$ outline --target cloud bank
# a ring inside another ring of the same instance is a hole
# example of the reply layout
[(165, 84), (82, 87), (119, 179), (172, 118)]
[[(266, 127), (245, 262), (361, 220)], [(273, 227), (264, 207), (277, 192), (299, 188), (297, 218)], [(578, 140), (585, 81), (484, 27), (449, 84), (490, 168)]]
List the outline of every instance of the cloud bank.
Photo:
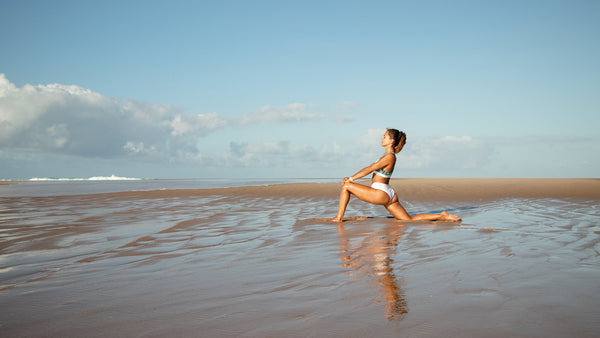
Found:
[(253, 111), (244, 112), (239, 119), (227, 119), (216, 113), (190, 114), (171, 105), (139, 102), (134, 100), (109, 97), (75, 85), (50, 84), (33, 86), (28, 84), (19, 88), (9, 81), (4, 74), (0, 74), (0, 150), (23, 152), (50, 153), (89, 157), (110, 158), (126, 156), (147, 156), (161, 158), (178, 158), (198, 160), (202, 157), (197, 148), (198, 140), (217, 130), (232, 125), (266, 124), (320, 120), (348, 121), (349, 117), (309, 113), (306, 104), (294, 103), (284, 106), (265, 106)]
[(92, 157), (112, 157), (130, 154), (163, 155), (178, 153), (196, 153), (195, 146), (197, 139), (227, 125), (227, 120), (214, 113), (192, 115), (166, 104), (150, 104), (127, 99), (108, 97), (78, 86), (56, 84), (32, 86), (28, 85), (18, 88), (7, 80), (4, 74), (0, 74), (0, 147), (10, 150), (65, 154)]
[[(283, 106), (266, 106), (241, 114), (239, 118), (226, 118), (215, 112), (203, 114), (191, 114), (171, 105), (139, 102), (134, 100), (109, 97), (75, 85), (55, 84), (17, 87), (0, 74), (0, 158), (24, 161), (43, 153), (45, 158), (56, 155), (76, 156), (81, 158), (118, 159), (150, 159), (158, 163), (182, 161), (196, 168), (200, 166), (207, 170), (218, 170), (218, 174), (243, 168), (250, 174), (254, 171), (264, 176), (264, 168), (279, 168), (272, 175), (281, 176), (341, 177), (350, 175), (376, 160), (381, 149), (379, 145), (385, 129), (369, 129), (362, 136), (348, 135), (343, 139), (321, 144), (300, 144), (289, 138), (269, 142), (239, 138), (206, 153), (199, 153), (199, 141), (218, 130), (230, 127), (243, 128), (247, 126), (324, 121), (335, 123), (351, 121), (349, 116), (314, 113), (307, 104), (294, 103)], [(498, 154), (497, 141), (463, 136), (418, 137), (409, 134), (407, 146), (398, 156), (397, 169), (403, 170), (401, 175), (427, 175), (428, 171), (449, 173), (480, 172), (492, 162), (491, 156)], [(355, 104), (344, 101), (343, 106), (351, 109)]]
[(448, 169), (475, 169), (484, 167), (489, 164), (492, 156), (495, 152), (492, 143), (480, 139), (476, 139), (470, 136), (446, 136), (442, 137), (430, 137), (418, 139), (416, 142), (406, 144), (409, 155), (401, 164), (402, 168), (415, 169), (445, 168)]
[[(386, 129), (369, 129), (363, 135), (353, 136), (342, 142), (333, 141), (329, 143), (313, 146), (295, 143), (289, 140), (274, 142), (253, 141), (255, 142), (238, 141), (230, 142), (227, 150), (209, 155), (206, 163), (213, 163), (232, 168), (242, 168), (249, 171), (262, 168), (277, 168), (278, 170), (268, 171), (270, 175), (282, 173), (302, 177), (308, 171), (312, 177), (342, 177), (351, 175), (375, 161), (384, 153), (380, 145), (380, 140)], [(417, 176), (437, 171), (456, 175), (462, 172), (482, 172), (489, 166), (496, 151), (491, 141), (467, 136), (419, 137), (409, 135), (408, 142), (403, 151), (397, 155), (398, 161), (396, 167), (397, 177), (408, 176)]]

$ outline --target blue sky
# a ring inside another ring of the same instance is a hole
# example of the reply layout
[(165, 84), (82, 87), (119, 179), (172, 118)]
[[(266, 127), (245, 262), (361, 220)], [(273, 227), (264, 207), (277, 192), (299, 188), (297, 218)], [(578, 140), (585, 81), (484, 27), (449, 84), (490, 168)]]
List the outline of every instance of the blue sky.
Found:
[(63, 177), (118, 176), (168, 178), (195, 177), (341, 177), (351, 175), (383, 153), (378, 141), (387, 126), (406, 131), (409, 143), (400, 155), (395, 177), (597, 177), (600, 170), (600, 37), (600, 1), (61, 1), (2, 1), (0, 2), (0, 179), (23, 179), (33, 177)]

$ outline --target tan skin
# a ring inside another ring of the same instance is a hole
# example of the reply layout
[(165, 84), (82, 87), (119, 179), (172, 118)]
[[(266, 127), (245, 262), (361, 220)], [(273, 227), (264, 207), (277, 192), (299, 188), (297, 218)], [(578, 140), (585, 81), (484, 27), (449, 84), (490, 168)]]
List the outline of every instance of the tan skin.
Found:
[[(393, 271), (392, 258), (397, 246), (396, 241), (405, 233), (402, 231), (393, 230), (397, 227), (386, 227), (383, 232), (367, 234), (367, 237), (347, 235), (341, 222), (337, 226), (340, 239), (340, 253), (342, 253), (342, 267), (351, 269), (357, 273), (366, 268), (371, 276), (377, 276), (376, 284), (380, 285), (385, 306), (386, 312), (385, 317), (389, 319), (400, 319), (408, 312), (407, 299), (405, 293), (395, 275)], [(351, 245), (351, 244), (357, 239), (361, 239), (359, 246)]]
[[(378, 169), (383, 168), (388, 172), (392, 172), (396, 162), (396, 158), (394, 148), (394, 140), (387, 131), (382, 138), (381, 142), (381, 146), (385, 148), (386, 155), (381, 158), (376, 162), (362, 169), (350, 177), (345, 177), (342, 182), (342, 188), (339, 201), (338, 214), (330, 221), (342, 222), (345, 211), (350, 199), (351, 194), (357, 197), (361, 200), (373, 204), (382, 205), (398, 220), (438, 221), (461, 221), (458, 216), (444, 212), (437, 214), (422, 214), (410, 216), (398, 201), (397, 193), (390, 202), (388, 194), (383, 191), (360, 184), (354, 183), (352, 181), (359, 179)], [(374, 174), (372, 176), (372, 183), (378, 182), (386, 184), (389, 184), (390, 179)]]

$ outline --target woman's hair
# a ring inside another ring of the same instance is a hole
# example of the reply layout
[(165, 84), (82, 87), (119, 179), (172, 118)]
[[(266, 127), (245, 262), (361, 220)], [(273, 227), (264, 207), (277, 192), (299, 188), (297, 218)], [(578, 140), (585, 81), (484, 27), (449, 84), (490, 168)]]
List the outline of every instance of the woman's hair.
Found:
[(406, 134), (403, 132), (396, 129), (394, 129), (388, 128), (387, 131), (394, 142), (393, 145), (395, 153), (399, 153), (402, 149), (406, 143)]

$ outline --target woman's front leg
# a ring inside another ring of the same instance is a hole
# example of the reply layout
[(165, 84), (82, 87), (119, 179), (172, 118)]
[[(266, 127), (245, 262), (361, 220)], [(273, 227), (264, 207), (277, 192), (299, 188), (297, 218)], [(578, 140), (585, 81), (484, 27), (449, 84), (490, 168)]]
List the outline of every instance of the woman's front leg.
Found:
[(352, 183), (345, 182), (342, 186), (341, 192), (340, 194), (338, 210), (337, 214), (333, 219), (332, 217), (331, 221), (340, 222), (343, 220), (343, 217), (350, 198), (350, 193), (348, 190), (347, 185)]
[(361, 200), (368, 203), (380, 205), (385, 205), (389, 203), (389, 197), (387, 193), (377, 189), (367, 186), (361, 184), (353, 183), (348, 183), (344, 185), (351, 194), (354, 195)]

